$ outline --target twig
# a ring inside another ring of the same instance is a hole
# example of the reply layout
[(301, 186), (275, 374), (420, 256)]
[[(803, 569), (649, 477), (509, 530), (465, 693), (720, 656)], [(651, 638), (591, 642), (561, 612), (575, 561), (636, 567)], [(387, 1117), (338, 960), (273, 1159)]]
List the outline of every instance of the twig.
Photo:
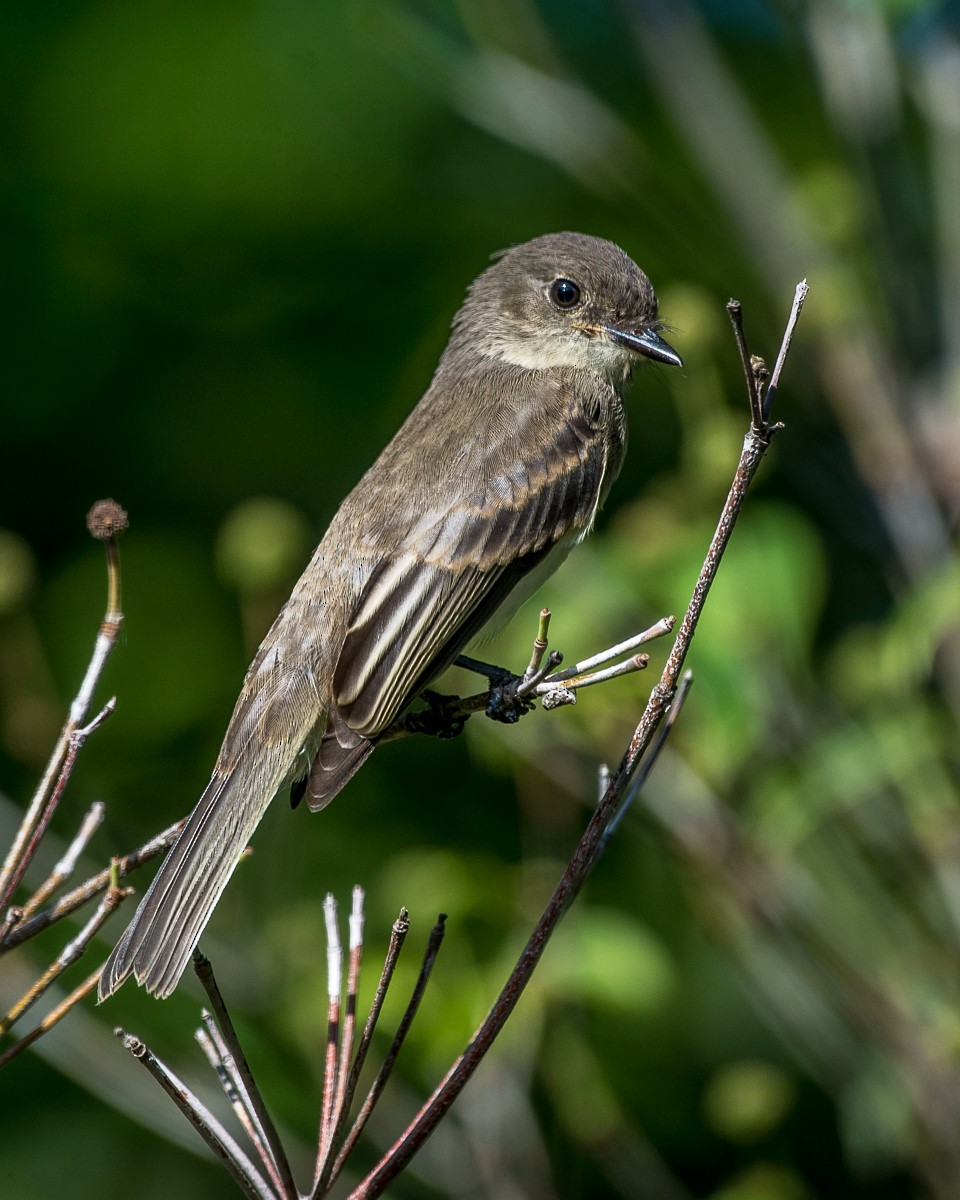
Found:
[(206, 992), (222, 1035), (234, 1058), (236, 1066), (236, 1077), (249, 1102), (251, 1111), (263, 1135), (282, 1187), (281, 1196), (297, 1197), (297, 1193), (289, 1163), (275, 1126), (269, 1115), (244, 1054), (209, 961), (199, 950), (195, 950), (193, 957), (194, 970)]
[[(355, 1089), (359, 1068), (355, 1076), (350, 1063), (354, 1042), (363, 941), (363, 889), (355, 885), (353, 889), (349, 933), (349, 960), (345, 1016), (337, 1069), (337, 1088), (333, 1103), (329, 1134), (325, 1142), (321, 1132), (314, 1178), (314, 1193), (320, 1197), (326, 1194), (335, 1163), (334, 1153), (339, 1147)], [(361, 1048), (365, 1056), (366, 1045)]]
[[(223, 1090), (237, 1118), (250, 1140), (277, 1194), (286, 1197), (281, 1179), (253, 1104), (238, 1070), (235, 1058), (228, 1046), (211, 1013), (205, 1009), (201, 1013), (202, 1027), (196, 1031), (195, 1038), (217, 1074)], [(297, 1196), (293, 1193), (287, 1200), (297, 1200)]]
[[(633, 656), (625, 662), (601, 672), (594, 672), (590, 669), (621, 657), (640, 646), (671, 631), (675, 623), (675, 617), (665, 617), (645, 631), (562, 670), (553, 670), (562, 660), (562, 655), (554, 651), (543, 665), (540, 661), (546, 648), (544, 614), (549, 617), (549, 610), (543, 610), (531, 664), (519, 679), (515, 694), (521, 700), (537, 696), (545, 711), (575, 702), (577, 689), (599, 683), (646, 667), (646, 656)], [(437, 705), (436, 710), (419, 710), (399, 716), (377, 740), (382, 743), (417, 734), (448, 736), (459, 732), (469, 717), (486, 709), (490, 700), (490, 691), (461, 698), (456, 696), (440, 697), (430, 694)], [(461, 654), (456, 664), (496, 681), (513, 677), (503, 669)], [(538, 666), (531, 671), (535, 657)]]
[[(419, 1005), (438, 952), (444, 936), (446, 915), (440, 914), (437, 922), (431, 931), (418, 978), (405, 1011), (386, 1056), (361, 1108), (357, 1118), (340, 1151), (331, 1177), (335, 1178), (359, 1137), (385, 1086)], [(311, 1200), (319, 1200), (320, 1194), (315, 1191)]]
[(11, 896), (18, 886), (38, 847), (60, 802), (67, 783), (72, 773), (77, 757), (89, 734), (100, 727), (116, 708), (116, 697), (110, 699), (97, 716), (85, 727), (73, 730), (67, 738), (67, 747), (57, 779), (37, 819), (14, 867), (7, 885), (7, 899)]
[(120, 577), (117, 538), (127, 527), (127, 514), (113, 500), (103, 500), (93, 506), (86, 519), (90, 535), (104, 542), (107, 556), (108, 592), (106, 609), (87, 670), (40, 784), (31, 801), (0, 871), (0, 911), (8, 905), (37, 845), (36, 835), (55, 788), (61, 793), (76, 755), (76, 748), (71, 751), (73, 737), (81, 729), (108, 656), (116, 642), (123, 616), (120, 606)]
[(549, 625), (552, 614), (546, 607), (541, 610), (539, 615), (538, 632), (533, 644), (531, 658), (523, 677), (525, 682), (537, 674), (544, 654), (548, 647), (548, 637)]
[[(391, 929), (391, 938), (377, 987), (348, 1079), (344, 1101), (343, 1116), (344, 1121), (352, 1103), (360, 1076), (379, 1018), (388, 988), (393, 976), (399, 956), (409, 930), (409, 912), (403, 907)], [(349, 1135), (345, 1140), (327, 1177), (322, 1173), (314, 1192), (314, 1196), (322, 1196), (337, 1177), (359, 1134), (358, 1130)]]
[(23, 917), (32, 916), (70, 876), (76, 868), (77, 861), (102, 823), (105, 811), (105, 806), (102, 801), (95, 801), (84, 818), (77, 833), (47, 879), (22, 907)]
[[(340, 1122), (346, 1116), (345, 1107), (347, 1103), (348, 1068), (352, 1054), (355, 1035), (360, 973), (363, 945), (364, 918), (363, 909), (364, 891), (360, 886), (354, 886), (352, 894), (352, 904), (349, 928), (349, 961), (347, 991), (347, 1002), (343, 1035), (341, 1059), (344, 1066), (340, 1073), (336, 1109)], [(334, 1141), (337, 1135), (335, 1130)]]
[[(198, 951), (194, 951), (194, 966), (211, 1002), (213, 1012), (203, 1010), (202, 1026), (194, 1035), (219, 1080), (224, 1093), (258, 1157), (263, 1171), (246, 1155), (198, 1098), (141, 1042), (118, 1028), (115, 1032), (171, 1096), (178, 1107), (241, 1184), (246, 1194), (261, 1200), (307, 1200), (296, 1188), (275, 1128), (267, 1114), (219, 992), (210, 962)], [(431, 933), (418, 979), (388, 1053), (348, 1139), (340, 1138), (357, 1082), (408, 927), (407, 911), (403, 909), (392, 929), (390, 945), (355, 1061), (350, 1065), (363, 934), (363, 891), (354, 887), (349, 928), (350, 965), (347, 986), (349, 1020), (345, 1024), (337, 1063), (327, 1062), (316, 1168), (310, 1197), (324, 1197), (361, 1132), (385, 1084), (417, 1010), (443, 936), (443, 915)], [(328, 991), (335, 1024), (339, 1021), (339, 1001), (342, 978), (335, 905), (329, 895), (324, 907), (328, 934)], [(335, 1046), (338, 1040), (335, 1031), (328, 1040)]]
[(328, 984), (328, 1024), (320, 1128), (318, 1139), (318, 1154), (314, 1177), (319, 1178), (322, 1165), (328, 1157), (336, 1118), (335, 1109), (335, 1100), (338, 1090), (338, 1049), (340, 1040), (341, 1018), (340, 1002), (343, 978), (343, 957), (337, 924), (337, 908), (335, 898), (328, 892), (323, 904), (327, 942)]
[(767, 422), (779, 385), (780, 377), (789, 351), (803, 304), (809, 291), (809, 287), (806, 280), (802, 280), (796, 287), (794, 300), (778, 354), (764, 397), (762, 407), (762, 420)]
[[(563, 682), (562, 687), (572, 691), (604, 682), (646, 668), (650, 657), (646, 654), (637, 654), (622, 662), (612, 664), (597, 671), (572, 676)], [(538, 686), (536, 694), (546, 697), (559, 686), (549, 677)]]
[[(651, 773), (686, 699), (693, 682), (693, 673), (687, 670), (681, 678), (676, 695), (665, 716), (648, 751), (644, 756), (619, 807), (611, 818), (603, 834), (599, 849), (601, 854)], [(607, 778), (609, 784), (609, 772)]]
[(731, 322), (745, 380), (747, 386), (749, 410), (751, 415), (751, 428), (756, 431), (761, 428), (765, 419), (752, 358), (749, 353), (742, 321), (742, 306), (740, 301), (732, 299), (725, 305)]
[(138, 1039), (118, 1027), (115, 1032), (125, 1046), (160, 1084), (188, 1120), (198, 1131), (211, 1150), (223, 1161), (227, 1169), (245, 1194), (253, 1200), (283, 1200), (282, 1195), (274, 1191), (228, 1132), (180, 1079), (175, 1075)]
[(64, 948), (47, 969), (0, 1021), (0, 1035), (6, 1033), (71, 965), (80, 958), (92, 938), (124, 898), (124, 889), (110, 888), (95, 911), (82, 929)]
[(182, 819), (156, 835), (137, 849), (114, 861), (112, 865), (93, 876), (64, 896), (53, 905), (36, 913), (28, 919), (15, 923), (5, 932), (0, 927), (0, 955), (12, 949), (40, 933), (64, 917), (74, 912), (93, 897), (109, 887), (114, 876), (118, 879), (126, 876), (139, 866), (166, 852), (173, 843), (183, 823)]
[(552, 673), (545, 682), (548, 685), (571, 681), (575, 678), (607, 663), (631, 653), (646, 643), (666, 635), (674, 628), (676, 621), (674, 615), (663, 618), (647, 630), (558, 672)]
[(98, 983), (103, 964), (86, 978), (86, 980), (45, 1016), (38, 1026), (20, 1040), (9, 1047), (0, 1055), (0, 1069), (6, 1066), (10, 1061), (35, 1042), (63, 1019)]

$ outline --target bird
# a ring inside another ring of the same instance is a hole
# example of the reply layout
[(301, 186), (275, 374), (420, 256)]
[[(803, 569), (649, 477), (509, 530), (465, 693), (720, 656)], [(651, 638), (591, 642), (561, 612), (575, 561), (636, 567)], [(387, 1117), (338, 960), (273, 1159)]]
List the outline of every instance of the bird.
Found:
[(369, 757), (385, 730), (493, 620), (501, 624), (586, 536), (625, 458), (627, 430), (623, 393), (634, 369), (642, 360), (682, 367), (682, 359), (661, 334), (657, 297), (649, 280), (624, 250), (609, 240), (573, 232), (542, 235), (502, 251), (468, 288), (431, 382), (392, 440), (344, 500), (249, 666), (209, 781), (101, 973), (99, 1000), (107, 999), (131, 975), (154, 996), (167, 997), (175, 989), (209, 919), (269, 803), (287, 786), (314, 811), (327, 805)]

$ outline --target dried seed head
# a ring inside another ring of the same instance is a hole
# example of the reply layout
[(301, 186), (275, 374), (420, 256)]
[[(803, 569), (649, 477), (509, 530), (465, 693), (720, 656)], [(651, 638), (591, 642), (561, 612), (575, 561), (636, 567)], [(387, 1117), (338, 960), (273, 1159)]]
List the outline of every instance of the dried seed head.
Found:
[(127, 513), (114, 499), (105, 499), (96, 502), (87, 514), (86, 522), (88, 531), (95, 539), (105, 541), (122, 534), (128, 527), (129, 522)]

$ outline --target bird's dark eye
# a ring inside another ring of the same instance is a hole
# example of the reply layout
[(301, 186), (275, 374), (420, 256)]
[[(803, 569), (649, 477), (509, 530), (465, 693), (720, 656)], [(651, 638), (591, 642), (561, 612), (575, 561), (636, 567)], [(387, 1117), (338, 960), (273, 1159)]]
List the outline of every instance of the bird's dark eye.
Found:
[(549, 293), (551, 301), (560, 309), (568, 310), (574, 308), (581, 300), (581, 290), (577, 284), (567, 278), (559, 278), (552, 285)]

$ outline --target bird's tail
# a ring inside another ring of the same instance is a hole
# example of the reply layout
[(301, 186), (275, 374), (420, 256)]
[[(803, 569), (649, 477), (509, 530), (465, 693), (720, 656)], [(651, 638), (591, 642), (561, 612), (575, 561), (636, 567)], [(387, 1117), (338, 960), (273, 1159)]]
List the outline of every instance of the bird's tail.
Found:
[(253, 789), (242, 765), (225, 776), (214, 775), (160, 867), (129, 926), (107, 960), (99, 984), (99, 1000), (111, 995), (131, 975), (152, 994), (164, 998), (174, 990), (212, 913), (249, 840), (279, 784)]

